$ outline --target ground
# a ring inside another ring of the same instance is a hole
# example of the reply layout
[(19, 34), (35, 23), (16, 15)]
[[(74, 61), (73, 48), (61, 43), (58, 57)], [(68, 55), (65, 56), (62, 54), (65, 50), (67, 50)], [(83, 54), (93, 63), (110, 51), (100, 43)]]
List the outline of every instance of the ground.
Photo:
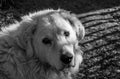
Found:
[(84, 39), (80, 41), (80, 45), (82, 50), (84, 51), (84, 56), (83, 54), (84, 60), (81, 66), (78, 74), (74, 76), (74, 79), (120, 79), (120, 34), (120, 8), (119, 3), (120, 5), (120, 0), (58, 0), (43, 0), (45, 1), (39, 0), (0, 0), (0, 26), (3, 27), (9, 24), (14, 23), (16, 20), (19, 21), (22, 19), (20, 17), (25, 14), (29, 14), (27, 13), (30, 12), (36, 11), (41, 9), (50, 8), (55, 8), (53, 9), (61, 8), (72, 11), (72, 12), (77, 13), (79, 18), (85, 27), (86, 31), (86, 34)]
[(82, 50), (84, 51), (84, 61), (82, 65), (79, 73), (77, 77), (81, 79), (81, 78), (84, 79), (120, 79), (120, 61), (120, 7), (117, 7), (113, 8), (100, 10), (93, 12), (86, 13), (79, 15), (79, 17), (84, 25), (86, 29), (86, 34), (85, 38), (81, 41), (80, 45), (82, 46)]

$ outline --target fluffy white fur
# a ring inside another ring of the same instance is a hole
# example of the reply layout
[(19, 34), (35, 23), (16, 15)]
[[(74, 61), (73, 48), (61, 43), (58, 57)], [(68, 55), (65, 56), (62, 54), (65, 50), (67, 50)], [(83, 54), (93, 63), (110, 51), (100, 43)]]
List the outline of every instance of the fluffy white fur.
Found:
[[(70, 14), (70, 12), (63, 10), (54, 10), (48, 9), (50, 10), (46, 10), (35, 12), (23, 17), (22, 21), (9, 26), (10, 27), (4, 27), (0, 33), (0, 74), (1, 72), (0, 78), (13, 79), (71, 79), (71, 75), (76, 73), (79, 69), (79, 65), (81, 64), (82, 60), (82, 52), (79, 47), (78, 44), (79, 40), (83, 38), (85, 34), (85, 32), (84, 28), (81, 23), (77, 18), (75, 14)], [(64, 51), (69, 51), (74, 57), (72, 61), (72, 65), (74, 65), (74, 67), (65, 68), (61, 61), (60, 60), (60, 55), (64, 52), (59, 51), (62, 49)], [(51, 46), (42, 44), (42, 39), (46, 37), (48, 37), (52, 40), (52, 44)], [(69, 31), (70, 34), (69, 37), (64, 36), (64, 31)]]

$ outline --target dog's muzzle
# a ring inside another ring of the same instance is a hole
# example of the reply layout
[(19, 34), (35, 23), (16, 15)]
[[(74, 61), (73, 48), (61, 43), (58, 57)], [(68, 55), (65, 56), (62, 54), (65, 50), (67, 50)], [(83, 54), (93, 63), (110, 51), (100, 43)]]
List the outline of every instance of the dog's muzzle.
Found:
[(65, 68), (74, 67), (75, 65), (74, 58), (74, 54), (70, 53), (72, 52), (67, 51), (63, 53), (60, 55), (60, 60), (64, 66)]
[(73, 55), (67, 52), (66, 54), (62, 54), (60, 57), (60, 59), (64, 64), (69, 65), (71, 62), (73, 58)]

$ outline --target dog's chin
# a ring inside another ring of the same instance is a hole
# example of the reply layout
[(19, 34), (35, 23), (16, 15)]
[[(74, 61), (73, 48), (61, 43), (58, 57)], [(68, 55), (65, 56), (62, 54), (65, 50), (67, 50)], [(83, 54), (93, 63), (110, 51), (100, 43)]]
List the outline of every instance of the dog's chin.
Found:
[(62, 72), (66, 74), (70, 74), (69, 73), (73, 74), (77, 71), (75, 69), (74, 71), (74, 66), (70, 66), (62, 65), (63, 66), (58, 69), (57, 70), (57, 71)]

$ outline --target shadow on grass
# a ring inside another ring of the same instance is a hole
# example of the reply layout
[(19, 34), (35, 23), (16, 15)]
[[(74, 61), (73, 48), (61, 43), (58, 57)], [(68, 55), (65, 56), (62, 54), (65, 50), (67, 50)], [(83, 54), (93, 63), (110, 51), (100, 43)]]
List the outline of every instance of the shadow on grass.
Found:
[[(120, 77), (118, 74), (119, 72), (116, 71), (120, 70), (120, 66), (119, 62), (120, 58), (120, 23), (119, 23), (120, 21), (119, 16), (120, 18), (120, 14), (118, 14), (119, 10), (117, 9), (113, 9), (113, 10), (109, 12), (108, 8), (107, 10), (101, 10), (101, 12), (98, 11), (96, 12), (87, 13), (80, 16), (79, 16), (85, 26), (87, 34), (86, 32), (86, 34), (85, 39), (81, 42), (80, 43), (81, 48), (84, 48), (82, 49), (84, 52), (84, 61), (80, 70), (79, 74), (78, 75), (82, 76), (75, 79), (77, 79), (81, 78), (82, 79), (119, 79)], [(103, 14), (105, 15), (100, 15)], [(108, 15), (110, 16), (107, 16)], [(92, 17), (94, 18), (91, 18)], [(83, 75), (80, 75), (81, 74)]]
[(0, 8), (3, 10), (8, 10), (10, 8), (16, 9), (18, 11), (22, 13), (27, 13), (29, 12), (38, 10), (48, 8), (52, 8), (56, 9), (61, 8), (72, 11), (76, 13), (82, 13), (95, 10), (101, 9), (108, 8), (112, 7), (117, 6), (120, 4), (120, 1), (118, 0), (0, 0)]

